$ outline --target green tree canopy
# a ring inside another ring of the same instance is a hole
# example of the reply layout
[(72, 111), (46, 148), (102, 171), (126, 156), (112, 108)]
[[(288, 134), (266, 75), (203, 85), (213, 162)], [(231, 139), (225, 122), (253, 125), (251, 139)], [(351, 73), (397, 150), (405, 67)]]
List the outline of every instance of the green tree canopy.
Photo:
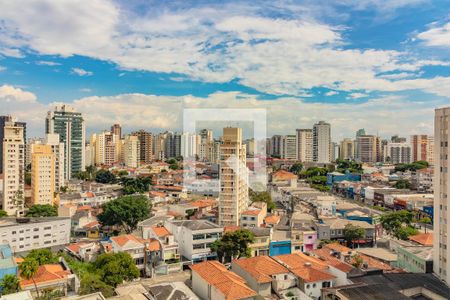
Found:
[(290, 167), (289, 171), (295, 174), (299, 175), (303, 168), (303, 164), (301, 163), (295, 163)]
[(344, 237), (347, 242), (347, 245), (352, 244), (352, 247), (354, 247), (353, 242), (354, 240), (362, 238), (365, 236), (365, 232), (364, 228), (350, 224), (347, 224), (344, 228), (343, 235), (344, 233)]
[(99, 274), (93, 273), (86, 273), (82, 278), (80, 282), (80, 286), (79, 293), (81, 295), (85, 295), (100, 292), (107, 298), (112, 297), (114, 293), (114, 288), (111, 286), (102, 281), (102, 280)]
[(315, 176), (326, 176), (329, 170), (326, 168), (315, 167), (311, 167), (306, 170), (303, 170), (300, 174), (301, 176), (305, 178), (309, 178)]
[(234, 231), (225, 233), (222, 238), (217, 240), (211, 245), (211, 249), (216, 252), (220, 261), (225, 262), (231, 262), (231, 260), (236, 259), (242, 257), (247, 257), (251, 256), (249, 245), (254, 242), (254, 234), (246, 229), (241, 229)]
[(8, 216), (7, 212), (3, 210), (0, 210), (0, 218)]
[(15, 275), (9, 274), (5, 274), (0, 282), (0, 286), (1, 292), (2, 295), (6, 295), (18, 292), (20, 291), (19, 278)]
[(26, 216), (31, 217), (54, 217), (58, 215), (57, 210), (54, 206), (47, 204), (36, 204), (32, 206), (31, 206), (28, 211), (27, 210)]
[(37, 296), (39, 297), (39, 291), (38, 289), (34, 278), (39, 268), (39, 264), (35, 259), (29, 258), (25, 258), (20, 264), (19, 266), (20, 274), (25, 279), (29, 280), (31, 279), (35, 287)]
[(425, 161), (417, 161), (412, 163), (406, 164), (399, 164), (395, 166), (395, 171), (397, 172), (414, 171), (422, 169), (427, 168), (429, 167), (429, 163)]
[(40, 265), (56, 263), (58, 262), (58, 258), (48, 249), (33, 249), (27, 254), (26, 258), (34, 260), (38, 263), (39, 267)]
[(409, 181), (405, 179), (401, 179), (399, 180), (395, 183), (394, 187), (398, 189), (409, 189), (411, 188), (411, 184), (410, 181)]
[(360, 174), (363, 172), (362, 165), (361, 163), (356, 162), (352, 160), (347, 159), (345, 160), (341, 159), (337, 159), (336, 162), (336, 171), (340, 172), (341, 173), (345, 173), (347, 172)]
[(151, 209), (151, 202), (146, 196), (140, 195), (128, 195), (126, 196), (122, 196), (103, 205), (103, 212), (97, 216), (102, 225), (111, 226), (118, 226), (124, 229), (128, 233), (130, 233), (137, 228), (137, 223), (149, 217)]
[(275, 209), (275, 205), (269, 192), (265, 191), (259, 192), (254, 191), (251, 189), (249, 189), (249, 194), (250, 200), (252, 203), (257, 202), (263, 202), (267, 204), (267, 208), (270, 212), (271, 211), (274, 209)]
[(101, 183), (107, 184), (108, 183), (115, 183), (116, 181), (116, 177), (113, 173), (108, 170), (100, 169), (100, 170), (96, 172), (95, 179), (96, 182)]
[(388, 234), (392, 235), (398, 239), (407, 239), (409, 235), (415, 234), (415, 229), (411, 225), (414, 216), (413, 213), (405, 210), (399, 210), (401, 211), (396, 211), (384, 214), (380, 218), (380, 223), (384, 229)]
[(94, 263), (94, 265), (100, 277), (101, 281), (110, 286), (115, 287), (120, 284), (124, 281), (129, 281), (139, 277), (140, 274), (138, 269), (135, 264), (134, 260), (132, 258), (128, 253), (124, 252), (120, 252), (118, 253), (112, 253), (102, 254), (98, 257)]
[(151, 184), (151, 178), (149, 177), (139, 177), (135, 178), (127, 177), (122, 177), (121, 179), (121, 183), (123, 187), (123, 190), (124, 194), (130, 195), (135, 194), (141, 194), (147, 192), (148, 192), (149, 188)]

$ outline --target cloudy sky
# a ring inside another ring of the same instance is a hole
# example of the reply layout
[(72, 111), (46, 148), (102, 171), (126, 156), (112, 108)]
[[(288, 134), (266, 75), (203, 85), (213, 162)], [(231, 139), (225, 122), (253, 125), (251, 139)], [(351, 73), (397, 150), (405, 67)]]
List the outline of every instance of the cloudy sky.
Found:
[(434, 108), (450, 104), (450, 2), (446, 0), (389, 0), (219, 1), (90, 0), (86, 1), (62, 0), (0, 0), (0, 114), (15, 114), (20, 120), (28, 122), (30, 135), (43, 136), (45, 112), (56, 103), (69, 103), (85, 114), (89, 132), (107, 129), (112, 123), (120, 122), (126, 131), (139, 128), (181, 130), (183, 108), (266, 108), (268, 112), (268, 134), (293, 134), (296, 128), (308, 128), (319, 119), (332, 123), (334, 141), (353, 134), (359, 128), (385, 136), (396, 134), (432, 133)]

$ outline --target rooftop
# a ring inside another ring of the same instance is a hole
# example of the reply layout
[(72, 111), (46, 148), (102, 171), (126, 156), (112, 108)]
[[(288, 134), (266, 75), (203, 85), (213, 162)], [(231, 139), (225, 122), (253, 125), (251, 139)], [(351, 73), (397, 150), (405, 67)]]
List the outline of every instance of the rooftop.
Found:
[(232, 261), (234, 262), (232, 263), (237, 265), (244, 270), (254, 278), (257, 282), (262, 283), (267, 283), (272, 281), (272, 276), (277, 274), (288, 273), (290, 271), (272, 258), (268, 256), (255, 256), (257, 257), (246, 258)]
[(431, 233), (420, 233), (409, 237), (409, 240), (413, 241), (424, 246), (433, 246), (433, 234)]
[(57, 221), (70, 220), (70, 217), (39, 217), (33, 218), (35, 217), (27, 218), (29, 217), (24, 218), (6, 217), (0, 219), (0, 227), (15, 226), (19, 225), (32, 224), (37, 224), (49, 222), (53, 221)]
[(171, 222), (177, 226), (180, 226), (185, 227), (191, 230), (198, 230), (217, 229), (221, 229), (222, 227), (216, 224), (209, 221), (203, 220), (182, 220), (178, 221), (173, 221)]

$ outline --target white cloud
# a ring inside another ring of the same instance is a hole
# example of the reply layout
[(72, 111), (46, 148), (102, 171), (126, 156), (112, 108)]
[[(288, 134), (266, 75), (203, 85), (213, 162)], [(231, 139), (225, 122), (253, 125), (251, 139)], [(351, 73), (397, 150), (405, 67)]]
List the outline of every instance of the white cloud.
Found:
[(0, 66), (0, 72), (7, 70), (7, 68), (3, 66)]
[(71, 71), (72, 74), (75, 74), (79, 76), (89, 76), (93, 75), (93, 72), (84, 70), (85, 69), (79, 68), (72, 68)]
[[(270, 94), (303, 96), (309, 88), (322, 87), (351, 92), (360, 90), (395, 91), (416, 88), (392, 80), (393, 78), (376, 76), (388, 72), (416, 72), (426, 65), (448, 65), (448, 62), (415, 60), (406, 53), (388, 50), (342, 48), (346, 28), (327, 25), (317, 21), (304, 13), (306, 6), (287, 7), (285, 12), (300, 11), (289, 18), (270, 18), (268, 13), (277, 3), (259, 7), (260, 11), (267, 10), (263, 17), (253, 5), (238, 4), (173, 10), (157, 8), (135, 14), (107, 0), (92, 0), (81, 5), (76, 1), (29, 0), (25, 6), (19, 1), (3, 0), (0, 18), (4, 20), (4, 30), (0, 32), (3, 47), (16, 48), (27, 47), (42, 54), (67, 56), (76, 54), (113, 62), (123, 69), (133, 69), (169, 73), (179, 73), (190, 79), (212, 82), (226, 82), (235, 80), (244, 85)], [(402, 0), (382, 1), (368, 0), (364, 1), (342, 0), (341, 4), (357, 9), (365, 9), (372, 6), (381, 11), (387, 11), (410, 5), (411, 1)], [(423, 1), (414, 0), (413, 5)]]
[(40, 60), (42, 61), (36, 61), (36, 65), (47, 66), (57, 66), (61, 65), (61, 63), (50, 61), (46, 61)]
[(14, 102), (27, 103), (31, 103), (36, 102), (36, 96), (32, 93), (10, 85), (3, 85), (1, 86), (0, 87), (0, 102), (3, 103)]
[(396, 73), (379, 75), (378, 77), (386, 79), (394, 80), (401, 79), (409, 78), (414, 77), (416, 77), (420, 74), (405, 72), (399, 72), (401, 73)]
[(435, 46), (450, 47), (450, 22), (447, 22), (447, 23), (440, 26), (434, 26), (429, 29), (429, 30), (422, 32), (417, 35), (417, 38), (424, 41), (424, 43), (428, 46)]
[(331, 96), (339, 94), (339, 92), (335, 91), (330, 91), (326, 93), (325, 92), (325, 96)]
[(350, 93), (349, 96), (350, 99), (357, 99), (361, 98), (368, 97), (368, 95), (363, 93)]

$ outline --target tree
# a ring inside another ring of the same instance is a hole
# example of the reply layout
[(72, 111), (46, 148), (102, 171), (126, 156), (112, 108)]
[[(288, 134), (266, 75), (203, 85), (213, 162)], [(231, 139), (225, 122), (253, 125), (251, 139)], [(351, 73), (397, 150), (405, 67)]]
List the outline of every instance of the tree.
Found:
[(107, 298), (112, 297), (114, 293), (114, 288), (111, 286), (102, 281), (99, 274), (91, 273), (86, 273), (82, 278), (80, 282), (80, 286), (79, 293), (81, 295), (85, 295), (100, 292)]
[(402, 226), (395, 231), (394, 232), (394, 237), (400, 240), (408, 240), (409, 237), (418, 233), (417, 229), (410, 225), (405, 225), (407, 226)]
[(115, 183), (116, 181), (116, 177), (113, 173), (108, 170), (100, 169), (102, 170), (97, 171), (96, 175), (95, 176), (95, 181), (99, 183), (105, 183), (103, 184), (111, 183)]
[(0, 218), (8, 216), (7, 212), (3, 210), (0, 210)]
[(246, 229), (241, 229), (234, 231), (225, 233), (221, 238), (212, 243), (211, 249), (216, 252), (220, 261), (225, 262), (231, 262), (231, 260), (240, 258), (241, 257), (247, 257), (251, 256), (251, 249), (249, 248), (249, 244), (254, 242), (254, 234)]
[(148, 191), (151, 183), (151, 178), (149, 177), (142, 177), (134, 178), (126, 177), (122, 177), (121, 179), (121, 183), (123, 187), (123, 190), (124, 194), (129, 195), (135, 194), (139, 193), (140, 194), (144, 193)]
[(410, 181), (409, 181), (405, 179), (401, 179), (399, 180), (395, 183), (394, 187), (398, 189), (409, 189), (411, 188), (411, 184)]
[(58, 260), (56, 256), (54, 256), (52, 252), (48, 249), (33, 249), (27, 254), (26, 258), (29, 259), (35, 260), (38, 264), (40, 266), (45, 264), (49, 264), (56, 263)]
[(120, 170), (118, 173), (118, 175), (119, 177), (128, 176), (129, 172), (128, 174), (128, 171), (124, 170)]
[(6, 274), (2, 279), (0, 282), (1, 294), (4, 295), (15, 293), (19, 291), (20, 291), (19, 279), (16, 275), (8, 274)]
[(344, 228), (343, 234), (344, 232), (344, 238), (346, 239), (347, 243), (347, 245), (352, 244), (352, 248), (354, 248), (354, 243), (352, 242), (356, 239), (359, 239), (364, 237), (365, 236), (365, 232), (364, 228), (350, 224), (347, 224)]
[(267, 208), (270, 212), (271, 211), (274, 209), (275, 209), (275, 205), (269, 192), (265, 191), (259, 192), (254, 191), (251, 189), (249, 189), (249, 195), (251, 203), (258, 202), (263, 202), (267, 204)]
[(336, 162), (336, 171), (340, 172), (341, 173), (354, 173), (359, 174), (363, 173), (362, 164), (348, 159), (342, 160), (344, 159), (337, 159)]
[(94, 263), (94, 266), (98, 271), (101, 281), (110, 286), (115, 287), (119, 284), (123, 283), (125, 280), (129, 281), (139, 277), (139, 271), (135, 264), (134, 260), (132, 258), (128, 253), (124, 252), (120, 252), (118, 253), (108, 253), (102, 254), (98, 257)]
[(27, 185), (31, 185), (31, 172), (26, 172), (25, 175), (25, 184)]
[(171, 170), (177, 170), (179, 168), (178, 165), (179, 164), (170, 164), (169, 167)]
[(151, 202), (146, 196), (140, 195), (129, 195), (125, 196), (122, 196), (103, 205), (103, 212), (97, 216), (102, 225), (111, 226), (120, 226), (128, 233), (130, 233), (137, 228), (137, 223), (147, 218), (148, 218), (151, 210)]
[(413, 220), (413, 213), (405, 210), (400, 210), (402, 211), (397, 211), (384, 214), (380, 218), (380, 223), (384, 229), (388, 234), (392, 235), (398, 239), (406, 239), (408, 238), (407, 234), (413, 235), (415, 229), (410, 226)]
[(352, 256), (352, 260), (351, 264), (356, 268), (360, 268), (363, 264), (364, 262), (362, 258), (359, 254), (356, 254)]
[(27, 210), (26, 216), (31, 217), (53, 217), (58, 215), (57, 210), (54, 206), (47, 204), (36, 204), (32, 206), (31, 206), (28, 211)]
[(290, 168), (289, 171), (295, 174), (299, 175), (303, 168), (303, 164), (301, 163), (297, 163), (293, 164)]
[(39, 291), (35, 282), (34, 277), (38, 271), (39, 267), (39, 265), (37, 261), (31, 258), (26, 258), (21, 262), (19, 266), (20, 272), (20, 276), (25, 278), (25, 279), (29, 280), (31, 279), (35, 287), (37, 296), (39, 297)]

